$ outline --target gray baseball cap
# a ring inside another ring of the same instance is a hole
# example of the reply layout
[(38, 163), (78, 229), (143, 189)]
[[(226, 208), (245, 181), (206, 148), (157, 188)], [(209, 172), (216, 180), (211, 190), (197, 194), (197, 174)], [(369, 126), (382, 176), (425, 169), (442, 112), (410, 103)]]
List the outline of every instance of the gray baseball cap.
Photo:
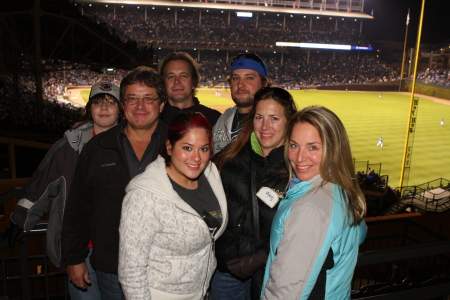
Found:
[(89, 101), (94, 97), (99, 95), (102, 94), (107, 94), (113, 96), (119, 103), (120, 101), (120, 88), (116, 85), (113, 84), (109, 82), (101, 82), (93, 85), (89, 96)]

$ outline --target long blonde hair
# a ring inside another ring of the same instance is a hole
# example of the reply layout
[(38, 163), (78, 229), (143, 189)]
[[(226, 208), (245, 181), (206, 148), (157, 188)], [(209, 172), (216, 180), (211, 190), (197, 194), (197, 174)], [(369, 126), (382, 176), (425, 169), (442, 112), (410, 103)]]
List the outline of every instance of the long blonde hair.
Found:
[[(359, 186), (354, 169), (349, 139), (344, 126), (340, 119), (333, 112), (326, 108), (321, 106), (311, 106), (303, 109), (294, 115), (288, 126), (287, 137), (288, 143), (295, 125), (301, 123), (308, 123), (315, 127), (318, 131), (322, 141), (322, 158), (320, 166), (320, 174), (323, 180), (323, 184), (329, 182), (337, 184), (340, 188), (345, 199), (348, 199), (348, 211), (352, 226), (358, 225), (363, 218), (366, 212), (366, 204), (364, 195)], [(288, 157), (289, 147), (285, 147), (285, 160), (289, 173), (290, 179), (294, 178), (295, 174)]]

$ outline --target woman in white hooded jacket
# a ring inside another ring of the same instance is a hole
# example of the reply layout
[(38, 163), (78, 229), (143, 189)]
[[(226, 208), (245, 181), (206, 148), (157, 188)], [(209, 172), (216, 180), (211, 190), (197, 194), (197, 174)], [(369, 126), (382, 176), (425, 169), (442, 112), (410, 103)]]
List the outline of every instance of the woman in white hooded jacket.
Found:
[(226, 199), (219, 174), (214, 164), (210, 162), (212, 133), (208, 122), (202, 114), (190, 112), (181, 114), (173, 120), (170, 126), (166, 148), (167, 152), (148, 166), (145, 172), (135, 177), (126, 188), (127, 193), (123, 202), (120, 228), (119, 269), (119, 277), (126, 299), (201, 299), (205, 296), (212, 275), (216, 266), (214, 251), (215, 240), (222, 234), (227, 222), (227, 210)]

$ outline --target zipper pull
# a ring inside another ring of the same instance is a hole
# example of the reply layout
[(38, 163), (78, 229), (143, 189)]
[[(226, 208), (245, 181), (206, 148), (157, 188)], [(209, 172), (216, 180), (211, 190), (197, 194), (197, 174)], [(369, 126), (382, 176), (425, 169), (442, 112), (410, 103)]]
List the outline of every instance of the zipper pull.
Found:
[(213, 229), (211, 233), (212, 249), (213, 250), (215, 250), (215, 242), (214, 235), (218, 229), (217, 228), (217, 227)]

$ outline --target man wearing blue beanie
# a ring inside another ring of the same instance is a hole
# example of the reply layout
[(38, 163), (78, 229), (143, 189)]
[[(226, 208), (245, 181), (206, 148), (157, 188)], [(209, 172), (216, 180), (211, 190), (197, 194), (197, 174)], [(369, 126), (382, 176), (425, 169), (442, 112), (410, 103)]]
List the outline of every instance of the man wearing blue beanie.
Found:
[(214, 144), (213, 149), (214, 154), (218, 153), (232, 141), (236, 139), (242, 125), (242, 122), (246, 114), (249, 113), (253, 105), (254, 97), (255, 93), (262, 87), (270, 86), (267, 76), (268, 72), (267, 66), (264, 62), (258, 55), (251, 53), (243, 53), (238, 55), (231, 61), (231, 73), (228, 82), (230, 85), (232, 99), (235, 102), (236, 106), (227, 109), (217, 121), (213, 129), (213, 140)]

